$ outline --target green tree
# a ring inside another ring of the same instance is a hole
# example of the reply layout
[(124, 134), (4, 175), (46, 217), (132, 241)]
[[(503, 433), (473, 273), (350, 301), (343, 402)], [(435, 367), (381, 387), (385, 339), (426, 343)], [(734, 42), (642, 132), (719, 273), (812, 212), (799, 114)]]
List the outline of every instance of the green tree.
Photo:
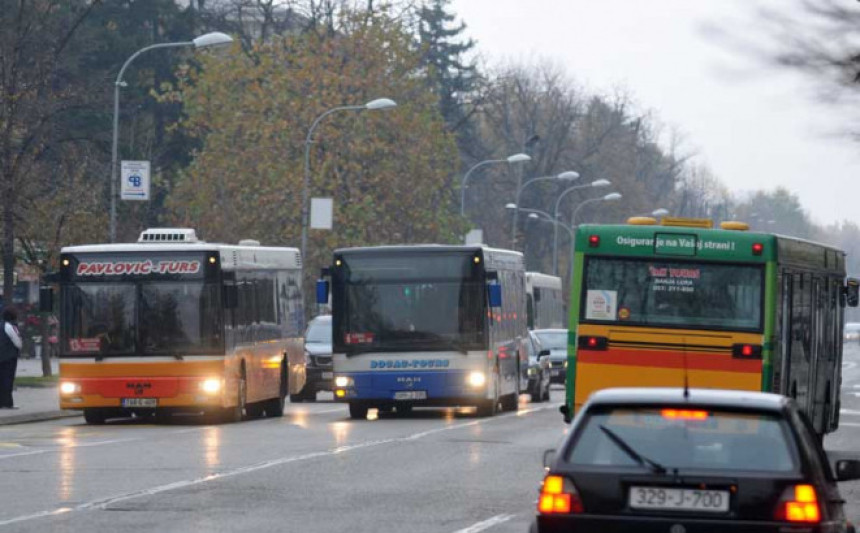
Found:
[(335, 198), (335, 232), (312, 230), (305, 264), (310, 276), (329, 259), (332, 247), (410, 242), (452, 242), (462, 229), (451, 205), (450, 179), (458, 157), (452, 136), (446, 130), (435, 95), (427, 92), (420, 74), (421, 59), (404, 27), (383, 13), (345, 14), (339, 35), (330, 38), (325, 32), (308, 32), (254, 45), (253, 60), (236, 47), (225, 57), (202, 60), (202, 70), (188, 69), (179, 85), (162, 95), (162, 101), (183, 103), (185, 116), (178, 126), (202, 142), (191, 165), (183, 172), (168, 200), (174, 222), (197, 227), (207, 239), (233, 241), (250, 236), (270, 244), (298, 245), (301, 227), (302, 174), (305, 135), (316, 117), (335, 106), (362, 104), (378, 97), (390, 97), (399, 103), (397, 108), (383, 112), (338, 112), (326, 118), (315, 131), (311, 158), (311, 195)]

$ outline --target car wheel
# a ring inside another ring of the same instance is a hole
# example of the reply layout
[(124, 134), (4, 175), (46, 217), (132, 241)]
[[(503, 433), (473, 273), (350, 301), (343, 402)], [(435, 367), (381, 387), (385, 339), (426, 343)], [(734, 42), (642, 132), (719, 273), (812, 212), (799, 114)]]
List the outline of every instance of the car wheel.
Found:
[(350, 418), (358, 420), (363, 420), (367, 418), (368, 409), (368, 405), (361, 404), (354, 402), (349, 402), (349, 410)]

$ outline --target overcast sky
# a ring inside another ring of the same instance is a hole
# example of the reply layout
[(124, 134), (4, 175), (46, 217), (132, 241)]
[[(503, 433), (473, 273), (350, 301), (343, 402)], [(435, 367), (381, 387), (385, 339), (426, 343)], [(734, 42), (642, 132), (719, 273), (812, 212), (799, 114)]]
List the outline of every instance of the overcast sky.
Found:
[(641, 110), (653, 110), (660, 120), (684, 133), (686, 150), (695, 152), (733, 193), (782, 185), (799, 195), (803, 204), (818, 224), (847, 219), (860, 223), (860, 187), (857, 169), (860, 164), (860, 145), (832, 135), (837, 126), (848, 127), (847, 119), (836, 110), (813, 102), (811, 88), (797, 75), (771, 69), (707, 36), (702, 27), (708, 24), (730, 29), (742, 22), (749, 25), (755, 20), (751, 11), (754, 0), (453, 0), (452, 7), (468, 26), (468, 35), (478, 41), (479, 55), (490, 63), (549, 59), (566, 69), (575, 81), (598, 93), (622, 86), (632, 93)]

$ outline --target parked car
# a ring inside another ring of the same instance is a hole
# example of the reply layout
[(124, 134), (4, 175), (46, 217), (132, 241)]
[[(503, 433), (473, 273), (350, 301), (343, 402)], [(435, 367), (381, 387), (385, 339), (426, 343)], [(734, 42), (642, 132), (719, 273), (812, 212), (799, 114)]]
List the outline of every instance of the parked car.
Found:
[(533, 332), (529, 332), (529, 337), (527, 341), (528, 359), (528, 392), (531, 396), (532, 402), (541, 402), (550, 400), (550, 377), (551, 371), (549, 359), (549, 352), (542, 349), (539, 341)]
[(836, 481), (860, 478), (860, 460), (837, 460), (835, 474), (807, 417), (792, 398), (766, 393), (697, 389), (628, 388), (603, 390), (593, 394), (580, 411), (557, 454), (545, 461), (548, 471), (540, 491), (537, 520), (532, 529), (542, 533), (568, 531), (632, 532), (735, 531), (747, 533), (800, 531), (809, 532), (854, 532), (843, 512), (843, 502)]
[(297, 394), (291, 396), (291, 401), (295, 402), (308, 401), (315, 401), (317, 392), (322, 391), (331, 391), (333, 387), (332, 348), (332, 330), (331, 315), (319, 315), (310, 321), (306, 330), (304, 343), (306, 359), (306, 383), (303, 389)]
[(860, 323), (856, 322), (849, 322), (845, 324), (843, 331), (843, 336), (844, 340), (860, 340)]
[(538, 339), (543, 350), (549, 350), (549, 360), (551, 368), (551, 383), (565, 383), (566, 377), (566, 365), (568, 354), (568, 329), (539, 329), (531, 331)]

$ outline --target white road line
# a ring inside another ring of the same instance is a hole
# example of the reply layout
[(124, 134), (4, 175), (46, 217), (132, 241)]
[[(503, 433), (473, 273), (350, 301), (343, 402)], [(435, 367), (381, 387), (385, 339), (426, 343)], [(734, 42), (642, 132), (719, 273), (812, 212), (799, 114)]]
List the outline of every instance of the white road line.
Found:
[(844, 426), (855, 427), (860, 427), (860, 423), (845, 422), (841, 422), (841, 420), (839, 424), (840, 427)]
[(846, 409), (840, 409), (840, 414), (845, 415), (847, 415), (860, 416), (860, 411), (856, 410)]
[[(0, 521), (0, 527), (9, 525), (67, 513), (105, 508), (116, 503), (154, 495), (266, 469), (287, 464), (340, 454), (360, 449), (395, 443), (410, 442), (430, 435), (464, 428), (550, 409), (557, 409), (558, 404), (550, 404), (539, 407), (524, 409), (491, 418), (481, 419), (459, 424), (455, 424), (406, 436), (359, 443), (312, 453), (285, 457), (229, 470), (189, 480), (182, 480), (150, 488), (83, 503), (72, 507), (66, 507), (24, 515)], [(496, 524), (510, 519), (513, 515), (480, 529), (468, 529), (463, 531), (477, 532)], [(471, 526), (477, 528), (482, 523)]]
[(478, 533), (499, 524), (506, 522), (516, 515), (504, 514), (500, 514), (483, 521), (474, 524), (466, 528), (458, 530), (454, 533)]

